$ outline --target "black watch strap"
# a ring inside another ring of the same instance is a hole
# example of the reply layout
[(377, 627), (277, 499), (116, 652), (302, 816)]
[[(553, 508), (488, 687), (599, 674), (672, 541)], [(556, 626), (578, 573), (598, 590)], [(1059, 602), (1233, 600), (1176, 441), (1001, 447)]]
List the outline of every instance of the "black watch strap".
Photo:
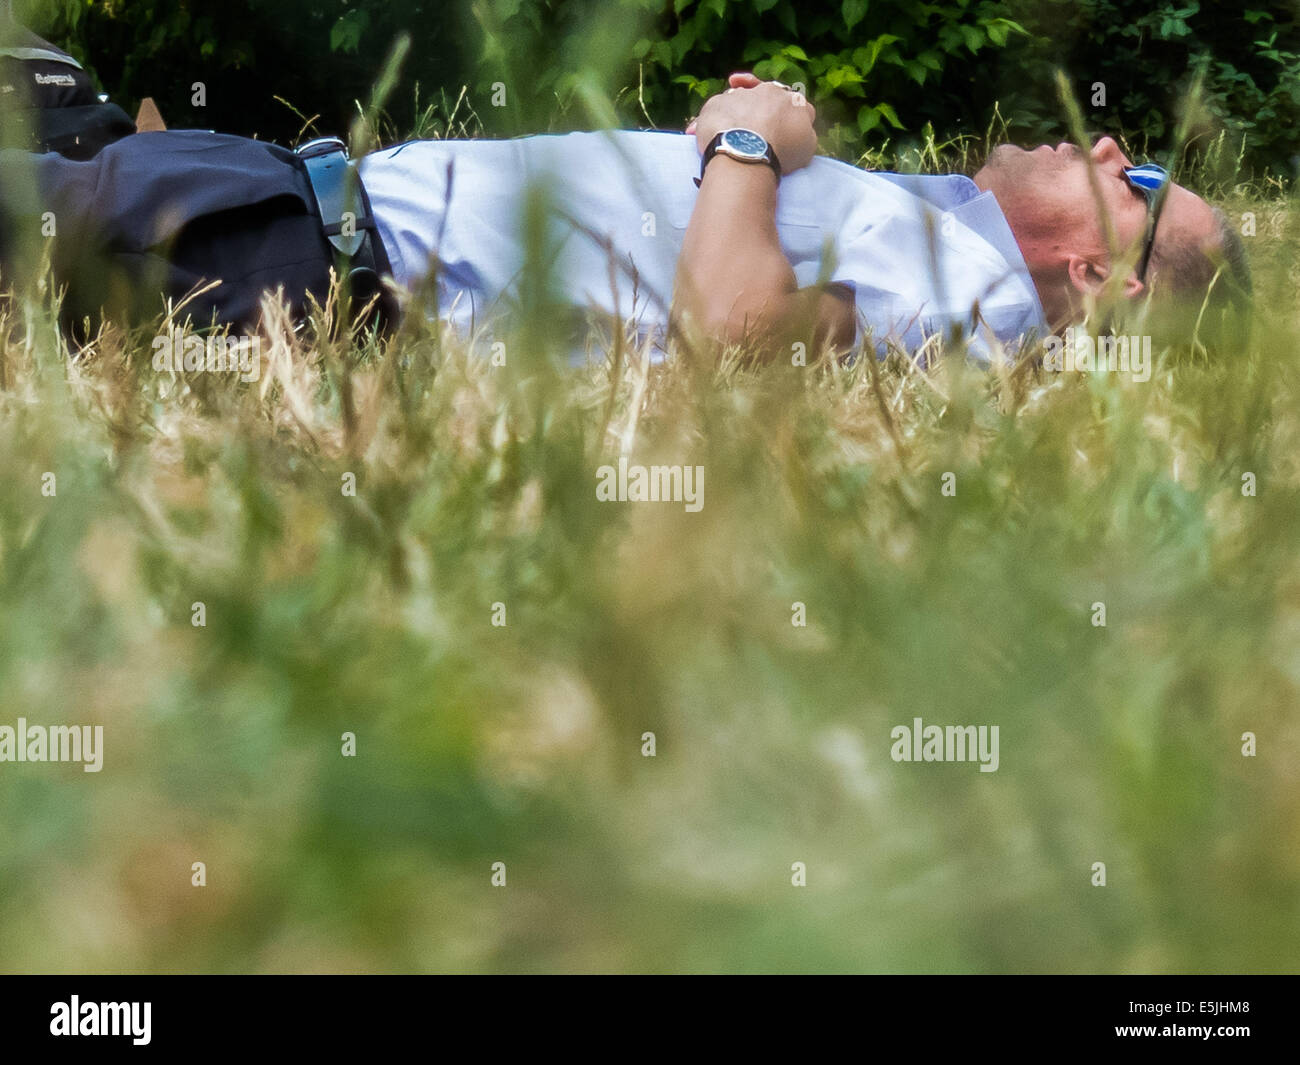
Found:
[[(710, 161), (718, 154), (718, 148), (726, 131), (721, 131), (712, 138), (704, 150), (701, 161), (700, 176), (693, 180), (697, 188), (701, 185), (705, 170)], [(766, 155), (761, 162), (771, 167), (777, 176), (779, 182), (782, 175), (782, 170), (776, 152), (768, 142)], [(755, 165), (760, 161), (755, 160)]]

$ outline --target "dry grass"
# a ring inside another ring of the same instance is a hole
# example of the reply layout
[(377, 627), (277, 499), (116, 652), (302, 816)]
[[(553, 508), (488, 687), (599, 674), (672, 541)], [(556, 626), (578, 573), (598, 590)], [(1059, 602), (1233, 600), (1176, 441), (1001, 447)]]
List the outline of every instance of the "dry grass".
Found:
[[(1229, 201), (1258, 211), (1259, 316), (1251, 343), (1221, 360), (1189, 362), (1160, 351), (1153, 380), (971, 368), (951, 359), (924, 373), (904, 358), (758, 370), (626, 357), (575, 372), (544, 322), (523, 323), (504, 368), (426, 323), (412, 323), (390, 347), (317, 341), (270, 317), (261, 380), (152, 372), (152, 332), (106, 332), (76, 361), (61, 347), (39, 291), (0, 324), (0, 720), (105, 725), (105, 768), (0, 764), (0, 957), (5, 970), (637, 970), (1172, 971), (1293, 969), (1298, 950), (1300, 638), (1300, 435), (1294, 214), (1284, 201)], [(929, 723), (1000, 725), (1001, 768), (891, 762), (890, 728), (919, 716)], [(705, 467), (705, 507), (597, 502), (596, 468), (616, 457)], [(206, 862), (208, 887), (191, 887), (192, 862)], [(794, 861), (807, 863), (808, 887), (790, 886)], [(507, 863), (508, 886), (490, 886), (494, 861)], [(340, 757), (342, 733), (356, 733), (357, 757)], [(1090, 886), (1095, 861), (1107, 863), (1107, 887)], [(1240, 754), (1245, 731), (1258, 736), (1258, 756)], [(1107, 605), (1107, 627), (1091, 625), (1094, 602)], [(641, 756), (644, 732), (656, 733), (657, 756)]]

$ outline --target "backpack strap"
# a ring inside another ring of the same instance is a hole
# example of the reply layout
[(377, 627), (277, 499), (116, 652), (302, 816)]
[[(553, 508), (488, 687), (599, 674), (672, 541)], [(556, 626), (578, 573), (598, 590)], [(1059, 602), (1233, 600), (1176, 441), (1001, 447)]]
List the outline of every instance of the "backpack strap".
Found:
[(381, 279), (392, 271), (359, 172), (349, 159), (343, 141), (335, 136), (315, 139), (299, 147), (296, 152), (303, 161), (315, 197), (324, 234), (335, 250), (341, 274), (347, 277), (352, 298), (359, 307), (378, 295), (378, 317), (381, 330), (391, 327), (397, 320), (396, 304)]

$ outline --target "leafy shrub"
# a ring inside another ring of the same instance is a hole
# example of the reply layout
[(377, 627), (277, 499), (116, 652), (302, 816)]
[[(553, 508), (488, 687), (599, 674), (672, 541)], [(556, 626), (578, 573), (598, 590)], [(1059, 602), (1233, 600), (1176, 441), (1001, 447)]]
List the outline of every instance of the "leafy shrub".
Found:
[[(1023, 31), (995, 0), (952, 0), (922, 5), (909, 0), (849, 0), (812, 9), (791, 0), (621, 0), (616, 6), (620, 23), (638, 30), (627, 37), (629, 59), (612, 83), (638, 86), (636, 109), (660, 124), (678, 125), (709, 95), (724, 87), (726, 74), (740, 69), (805, 87), (829, 132), (829, 149), (855, 156), (872, 136), (877, 141), (889, 131), (918, 131), (928, 122), (945, 127), (984, 127), (992, 95), (979, 92), (983, 63)], [(506, 78), (511, 71), (536, 67), (565, 26), (565, 16), (591, 12), (587, 4), (541, 0), (496, 0), (487, 29), (498, 61), (492, 74)], [(548, 78), (555, 68), (539, 75), (539, 88), (562, 86), (562, 79)], [(591, 25), (589, 17), (577, 20), (578, 33)], [(632, 117), (630, 93), (623, 99)]]
[[(793, 0), (419, 0), (248, 0), (238, 5), (209, 0), (16, 0), (18, 16), (83, 59), (126, 107), (153, 95), (173, 125), (192, 125), (291, 140), (312, 115), (318, 132), (346, 130), (398, 32), (410, 32), (413, 44), (388, 122), (391, 131), (431, 128), (415, 99), (455, 98), (463, 85), (484, 131), (498, 135), (588, 126), (598, 121), (678, 127), (733, 69), (802, 84), (819, 109), (824, 150), (850, 158), (926, 141), (928, 125), (948, 137), (984, 132), (996, 112), (1022, 141), (1056, 139), (1064, 134), (1052, 71), (1062, 66), (1098, 128), (1167, 146), (1195, 69), (1205, 69), (1208, 107), (1198, 135), (1224, 131), (1255, 166), (1289, 171), (1300, 144), (1300, 24), (1290, 2), (1261, 0), (1246, 8), (1201, 0), (1044, 0), (845, 0), (812, 6)], [(193, 106), (195, 81), (207, 85), (206, 107)], [(1098, 81), (1106, 87), (1106, 102), (1090, 107)]]
[[(1294, 4), (1272, 1), (1241, 6), (1204, 0), (1165, 0), (1153, 6), (1148, 0), (1007, 0), (1006, 10), (1031, 33), (1006, 57), (1019, 63), (1020, 77), (1004, 82), (1003, 113), (1014, 117), (1014, 125), (1023, 135), (1037, 140), (1061, 130), (1051, 85), (1052, 71), (1058, 65), (1069, 72), (1085, 112), (1110, 131), (1123, 131), (1159, 146), (1167, 146), (1196, 70), (1204, 70), (1207, 118), (1194, 127), (1204, 141), (1221, 129), (1230, 143), (1241, 145), (1252, 165), (1290, 172), (1300, 141), (1300, 28)], [(1106, 86), (1106, 105), (1090, 107), (1095, 82)]]
[(1005, 46), (1013, 35), (1023, 32), (995, 0), (951, 0), (947, 3), (919, 4), (911, 0), (848, 0), (811, 11), (793, 0), (674, 0), (672, 25), (662, 39), (639, 41), (636, 50), (702, 98), (717, 90), (729, 69), (751, 69), (761, 77), (801, 84), (836, 128), (837, 140), (849, 145), (878, 128), (918, 130), (926, 121), (952, 126), (985, 121), (977, 109), (982, 102), (968, 90), (988, 54)]
[[(423, 44), (415, 73), (428, 85), (461, 85), (471, 74), (462, 49), (428, 45), (457, 39), (456, 13), (440, 4), (402, 1), (387, 4), (341, 0), (142, 0), (17, 0), (14, 13), (39, 33), (63, 45), (96, 74), (103, 87), (130, 111), (145, 96), (154, 97), (170, 125), (213, 129), (285, 140), (295, 139), (307, 118), (320, 115), (313, 132), (346, 132), (355, 112), (355, 100), (366, 100), (393, 39), (404, 29)], [(204, 106), (195, 106), (195, 82), (205, 85)], [(408, 92), (407, 111), (399, 117), (409, 126), (412, 118)]]

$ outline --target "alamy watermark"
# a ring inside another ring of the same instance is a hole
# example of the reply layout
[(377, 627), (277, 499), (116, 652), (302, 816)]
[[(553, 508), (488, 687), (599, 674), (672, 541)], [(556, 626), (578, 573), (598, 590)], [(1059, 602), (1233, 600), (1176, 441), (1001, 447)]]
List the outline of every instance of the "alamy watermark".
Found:
[(617, 467), (604, 464), (597, 469), (596, 497), (598, 501), (635, 502), (683, 502), (687, 512), (699, 512), (703, 506), (704, 466), (656, 465), (629, 465), (627, 457), (620, 457)]
[(84, 772), (92, 773), (101, 771), (103, 763), (103, 726), (28, 725), (26, 718), (19, 717), (16, 727), (8, 725), (0, 726), (0, 762), (82, 762)]
[(68, 1002), (58, 1001), (50, 1006), (51, 1018), (49, 1028), (51, 1036), (94, 1036), (131, 1037), (134, 1045), (148, 1045), (151, 1041), (151, 1002), (82, 1002), (78, 995), (72, 995)]
[(999, 726), (949, 725), (923, 725), (922, 718), (914, 718), (912, 725), (897, 725), (891, 731), (891, 758), (896, 762), (942, 761), (946, 762), (975, 761), (980, 762), (980, 772), (996, 772), (999, 766)]
[(232, 336), (224, 334), (200, 335), (179, 330), (155, 336), (152, 346), (154, 351), (152, 366), (157, 373), (227, 373), (238, 374), (241, 381), (251, 383), (259, 381), (261, 372), (261, 338), (257, 336)]
[(1095, 338), (1084, 328), (1072, 326), (1065, 330), (1064, 336), (1053, 335), (1046, 338), (1043, 368), (1049, 372), (1130, 373), (1134, 382), (1143, 383), (1150, 380), (1152, 369), (1152, 338), (1148, 335), (1117, 336), (1103, 335)]

